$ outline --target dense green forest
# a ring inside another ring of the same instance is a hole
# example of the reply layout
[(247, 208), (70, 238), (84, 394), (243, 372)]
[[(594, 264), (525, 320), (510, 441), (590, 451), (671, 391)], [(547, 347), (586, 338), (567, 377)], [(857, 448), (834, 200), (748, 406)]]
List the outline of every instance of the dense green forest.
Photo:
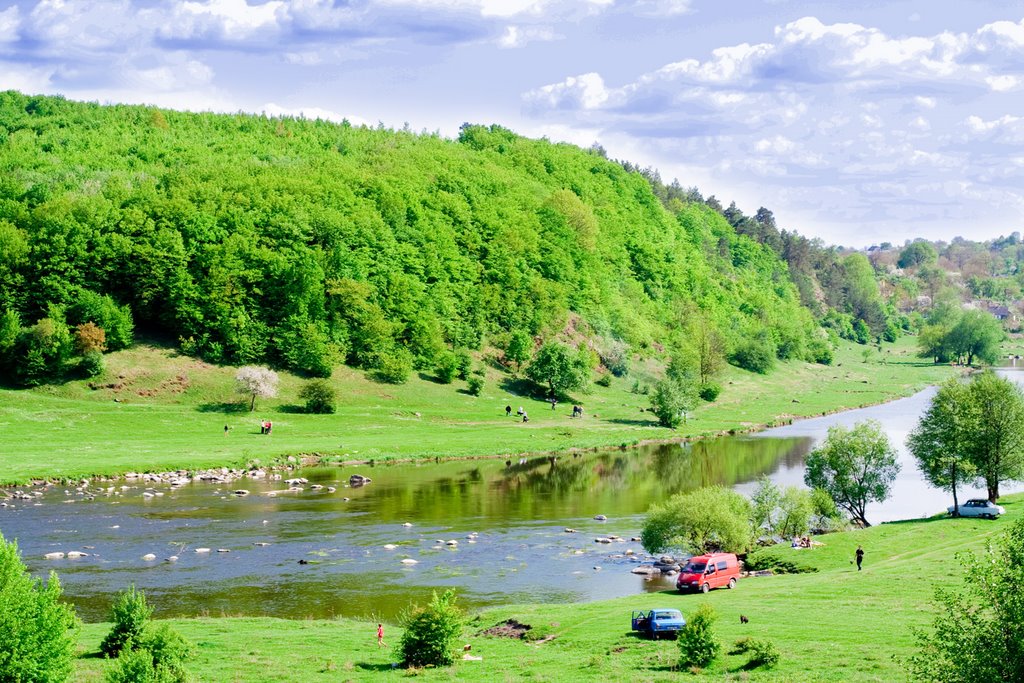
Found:
[(606, 159), (599, 151), (523, 138), (497, 126), (464, 125), (457, 141), (434, 135), (300, 119), (179, 112), (139, 106), (104, 106), (10, 92), (0, 93), (0, 361), (17, 383), (31, 385), (57, 378), (77, 355), (87, 370), (100, 352), (127, 346), (139, 331), (172, 340), (187, 352), (217, 363), (268, 363), (313, 375), (327, 375), (338, 361), (400, 377), (410, 368), (430, 369), (451, 355), (488, 346), (503, 350), (519, 335), (586, 345), (596, 358), (673, 353), (698, 328), (720, 335), (736, 363), (765, 352), (780, 358), (828, 359), (828, 343), (790, 277), (790, 269), (771, 247), (741, 233), (705, 202), (662, 203), (645, 176)]

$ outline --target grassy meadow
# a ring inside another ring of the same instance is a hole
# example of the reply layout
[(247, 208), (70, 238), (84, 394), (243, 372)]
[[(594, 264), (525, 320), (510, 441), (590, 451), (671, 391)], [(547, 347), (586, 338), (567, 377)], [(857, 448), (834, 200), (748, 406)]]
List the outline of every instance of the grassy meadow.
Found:
[[(903, 662), (914, 650), (913, 628), (927, 627), (931, 617), (930, 601), (936, 586), (956, 586), (962, 579), (956, 553), (977, 550), (1024, 515), (1024, 494), (1002, 499), (1008, 513), (997, 521), (936, 518), (893, 523), (819, 537), (824, 544), (809, 551), (778, 547), (766, 551), (817, 569), (812, 573), (743, 579), (736, 590), (687, 595), (669, 591), (593, 603), (506, 606), (471, 615), (465, 641), (482, 661), (461, 661), (449, 668), (415, 671), (393, 670), (394, 651), (376, 648), (375, 623), (350, 620), (324, 621), (292, 621), (256, 618), (175, 620), (170, 622), (198, 646), (192, 669), (202, 681), (331, 681), (398, 680), (414, 676), (426, 680), (507, 681), (603, 681), (704, 679), (766, 681), (906, 681)], [(714, 629), (725, 650), (744, 635), (773, 641), (783, 655), (774, 671), (744, 671), (745, 657), (725, 655), (697, 676), (677, 671), (678, 650), (674, 641), (647, 641), (629, 633), (630, 611), (639, 608), (678, 607), (688, 616), (702, 601), (712, 604), (719, 617)], [(108, 663), (93, 656), (109, 624), (86, 624), (81, 638), (76, 680), (99, 681)], [(533, 627), (530, 641), (482, 635), (481, 631), (512, 617)], [(851, 561), (858, 543), (866, 549), (864, 571), (857, 572)], [(397, 627), (387, 626), (386, 641), (393, 647), (400, 635)], [(748, 616), (749, 624), (740, 624), (739, 615)]]
[[(562, 402), (553, 412), (547, 402), (531, 398), (532, 384), (490, 365), (481, 397), (470, 396), (461, 380), (447, 386), (415, 373), (405, 385), (381, 384), (353, 368), (338, 368), (331, 380), (338, 392), (338, 412), (332, 416), (303, 414), (297, 396), (304, 380), (282, 371), (278, 397), (258, 400), (252, 413), (245, 398), (234, 393), (234, 368), (211, 365), (164, 347), (141, 345), (106, 356), (107, 367), (102, 377), (27, 390), (0, 390), (0, 483), (18, 483), (33, 478), (73, 477), (268, 462), (287, 454), (316, 454), (345, 461), (467, 457), (635, 444), (647, 440), (664, 440), (750, 430), (792, 419), (867, 405), (910, 394), (947, 376), (952, 370), (916, 359), (914, 338), (904, 338), (881, 351), (844, 342), (830, 367), (791, 360), (765, 377), (728, 366), (720, 380), (724, 391), (715, 403), (700, 406), (678, 432), (659, 427), (649, 408), (648, 396), (633, 391), (653, 381), (658, 368), (643, 367), (605, 387), (594, 385), (573, 397), (586, 408), (584, 419), (570, 419), (571, 402)], [(529, 424), (505, 416), (505, 405), (528, 410)], [(271, 436), (259, 434), (258, 420), (270, 419), (275, 425)]]

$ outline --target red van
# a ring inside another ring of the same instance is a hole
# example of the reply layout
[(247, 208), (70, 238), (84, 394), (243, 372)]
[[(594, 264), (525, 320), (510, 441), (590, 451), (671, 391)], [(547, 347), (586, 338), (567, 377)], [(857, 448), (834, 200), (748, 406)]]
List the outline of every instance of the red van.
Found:
[(693, 556), (681, 570), (677, 582), (677, 588), (681, 591), (693, 591), (700, 590), (705, 593), (714, 588), (726, 586), (730, 589), (735, 588), (740, 574), (739, 562), (735, 554), (727, 553), (714, 553), (700, 556)]

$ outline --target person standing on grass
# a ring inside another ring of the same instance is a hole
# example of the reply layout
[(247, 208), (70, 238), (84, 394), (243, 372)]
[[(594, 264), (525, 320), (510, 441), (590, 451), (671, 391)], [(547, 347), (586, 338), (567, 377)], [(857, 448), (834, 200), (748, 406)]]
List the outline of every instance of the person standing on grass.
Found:
[(382, 647), (385, 646), (384, 639), (384, 631), (382, 623), (378, 623), (377, 632), (377, 637), (378, 647)]
[(511, 415), (512, 409), (510, 405), (507, 405), (505, 408), (507, 417)]
[(862, 568), (862, 563), (864, 555), (864, 551), (862, 546), (858, 545), (855, 555), (856, 559), (856, 564), (859, 572)]
[(229, 425), (226, 424), (224, 427), (224, 435), (227, 436), (228, 436), (229, 430)]

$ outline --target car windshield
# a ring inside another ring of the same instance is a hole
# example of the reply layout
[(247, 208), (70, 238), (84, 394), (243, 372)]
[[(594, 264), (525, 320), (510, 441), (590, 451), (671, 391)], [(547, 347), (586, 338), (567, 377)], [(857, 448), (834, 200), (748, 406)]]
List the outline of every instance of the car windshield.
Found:
[(705, 571), (706, 567), (706, 563), (702, 562), (691, 562), (686, 565), (683, 571), (687, 573), (701, 573)]

